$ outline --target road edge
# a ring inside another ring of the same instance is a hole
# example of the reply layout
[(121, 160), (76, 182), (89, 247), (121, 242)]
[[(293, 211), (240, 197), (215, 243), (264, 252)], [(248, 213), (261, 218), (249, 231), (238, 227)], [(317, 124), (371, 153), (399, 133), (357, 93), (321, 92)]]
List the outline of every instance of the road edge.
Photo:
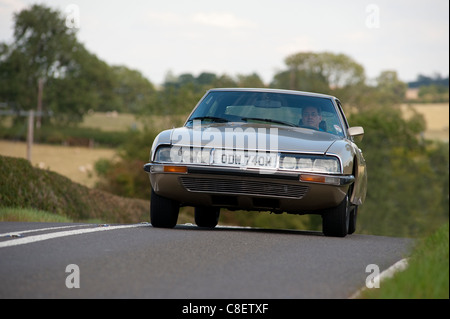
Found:
[[(397, 273), (405, 270), (408, 266), (408, 258), (403, 258), (392, 265), (378, 275), (373, 278), (374, 282), (381, 282), (386, 279), (391, 278)], [(366, 286), (361, 288), (349, 297), (348, 299), (358, 299), (363, 291), (367, 290), (368, 289)]]

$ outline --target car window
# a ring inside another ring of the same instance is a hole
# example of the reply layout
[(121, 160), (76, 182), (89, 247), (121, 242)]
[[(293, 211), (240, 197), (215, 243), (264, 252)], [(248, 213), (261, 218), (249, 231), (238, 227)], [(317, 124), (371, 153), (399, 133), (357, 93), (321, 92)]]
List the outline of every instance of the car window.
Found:
[(338, 109), (341, 116), (342, 120), (344, 122), (344, 126), (346, 130), (347, 129), (349, 128), (349, 124), (348, 123), (345, 115), (343, 109), (341, 102), (338, 100), (336, 100), (337, 106), (338, 104)]
[(193, 112), (190, 117), (187, 123), (189, 126), (190, 120), (203, 118), (209, 120), (220, 119), (224, 121), (237, 122), (261, 121), (270, 120), (280, 125), (285, 125), (310, 128), (304, 120), (303, 117), (304, 112), (310, 112), (310, 107), (321, 116), (320, 130), (336, 135), (343, 136), (343, 130), (337, 113), (336, 108), (331, 99), (321, 97), (283, 93), (240, 91), (210, 91)]

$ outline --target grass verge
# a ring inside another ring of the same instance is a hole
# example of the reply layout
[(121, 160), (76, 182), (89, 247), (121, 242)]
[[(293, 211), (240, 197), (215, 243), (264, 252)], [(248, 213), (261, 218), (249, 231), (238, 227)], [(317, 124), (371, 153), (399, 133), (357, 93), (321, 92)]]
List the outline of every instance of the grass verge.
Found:
[(2, 207), (0, 210), (0, 222), (8, 221), (21, 222), (54, 222), (69, 223), (73, 222), (73, 220), (64, 216), (58, 215), (35, 209), (18, 208)]
[(396, 274), (393, 278), (380, 282), (380, 288), (376, 289), (364, 290), (359, 298), (368, 299), (449, 299), (449, 224), (447, 223), (439, 228), (436, 232), (424, 239), (418, 241), (408, 261), (408, 267), (403, 271)]

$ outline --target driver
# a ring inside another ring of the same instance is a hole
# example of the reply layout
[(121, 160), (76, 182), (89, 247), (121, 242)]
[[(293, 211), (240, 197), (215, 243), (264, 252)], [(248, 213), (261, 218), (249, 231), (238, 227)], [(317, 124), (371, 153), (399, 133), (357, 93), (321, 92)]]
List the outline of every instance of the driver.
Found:
[(319, 124), (321, 123), (322, 119), (321, 113), (319, 107), (309, 106), (304, 108), (303, 107), (302, 118), (302, 124), (308, 126), (315, 128), (318, 130), (320, 130)]

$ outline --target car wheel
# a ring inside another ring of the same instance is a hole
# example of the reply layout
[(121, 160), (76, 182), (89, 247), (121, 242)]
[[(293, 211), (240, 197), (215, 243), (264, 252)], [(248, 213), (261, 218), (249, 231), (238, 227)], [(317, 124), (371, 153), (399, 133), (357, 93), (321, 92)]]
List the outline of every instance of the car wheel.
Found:
[(216, 207), (195, 207), (195, 223), (200, 227), (213, 228), (218, 224), (220, 213), (220, 208)]
[(349, 225), (348, 234), (353, 234), (356, 230), (356, 226), (357, 216), (358, 206), (353, 206), (350, 213)]
[(150, 215), (150, 219), (152, 226), (160, 228), (172, 228), (176, 226), (178, 218), (179, 210), (179, 203), (170, 199), (160, 196), (154, 192), (153, 188), (151, 192)]
[(325, 236), (341, 237), (345, 237), (349, 231), (350, 213), (349, 199), (347, 194), (343, 201), (336, 207), (329, 209), (322, 213), (322, 229)]

